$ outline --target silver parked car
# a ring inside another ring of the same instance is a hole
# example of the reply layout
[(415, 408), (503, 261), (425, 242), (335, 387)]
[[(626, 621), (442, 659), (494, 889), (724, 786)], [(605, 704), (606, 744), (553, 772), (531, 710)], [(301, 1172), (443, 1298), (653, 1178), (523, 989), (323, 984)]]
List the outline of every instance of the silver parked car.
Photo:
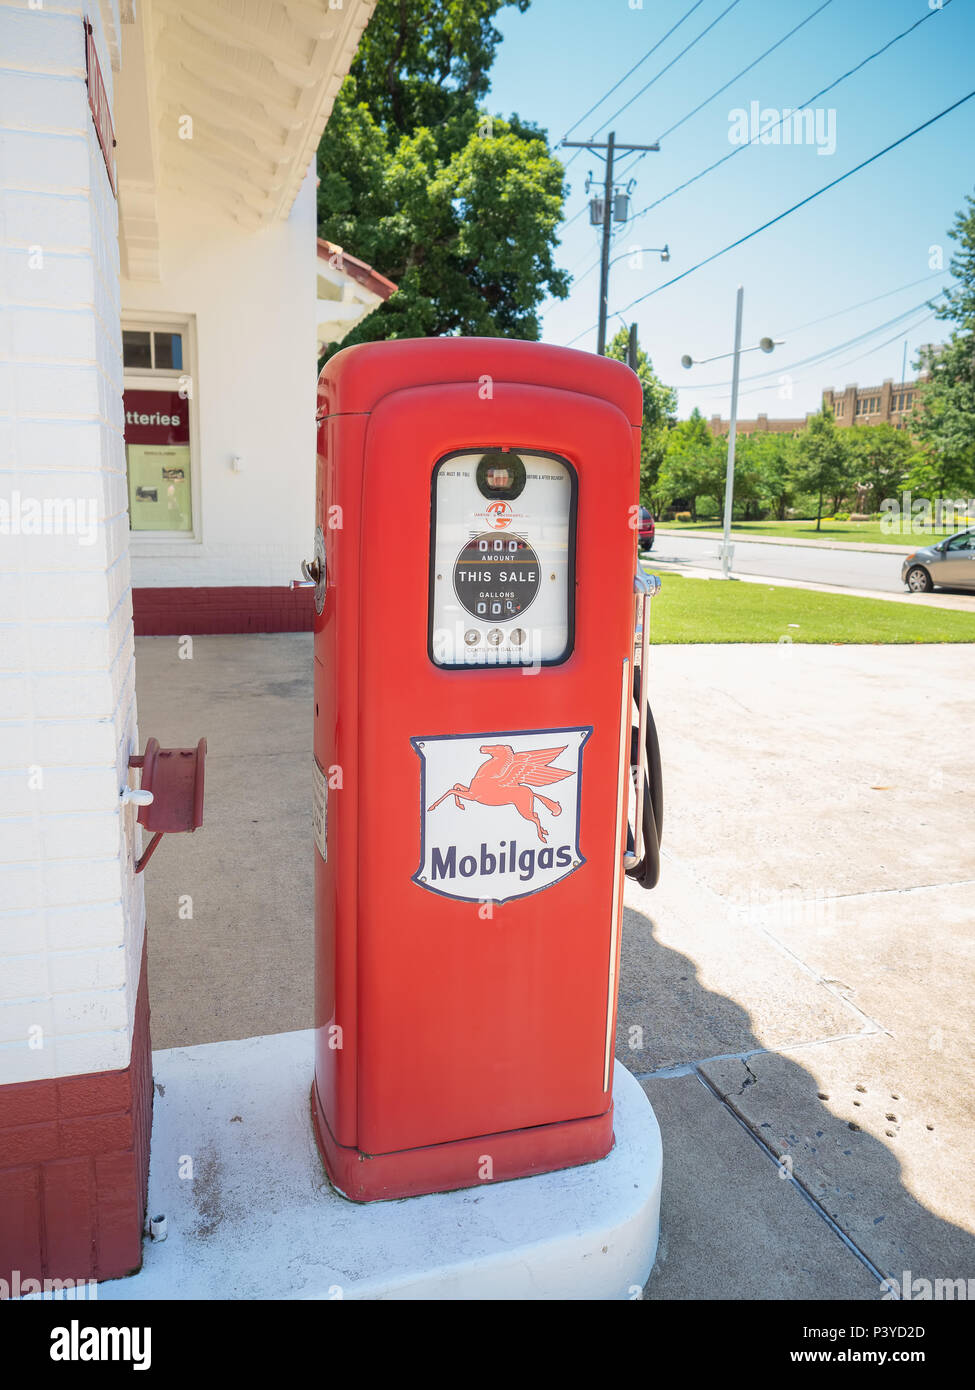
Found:
[(969, 530), (952, 536), (936, 545), (919, 549), (905, 557), (902, 568), (902, 580), (913, 593), (929, 592), (934, 585), (975, 589), (975, 530)]

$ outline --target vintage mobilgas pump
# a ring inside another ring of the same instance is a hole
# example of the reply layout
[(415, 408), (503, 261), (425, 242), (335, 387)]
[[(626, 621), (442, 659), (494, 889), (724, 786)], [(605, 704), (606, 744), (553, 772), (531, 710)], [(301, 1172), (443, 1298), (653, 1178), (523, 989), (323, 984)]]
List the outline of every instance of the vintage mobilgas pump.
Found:
[[(392, 1198), (512, 1178), (599, 1159), (612, 1145), (612, 1077), (624, 867), (649, 886), (656, 881), (661, 810), (659, 757), (644, 694), (650, 584), (636, 568), (641, 394), (637, 376), (616, 361), (545, 345), (496, 339), (435, 339), (362, 344), (337, 354), (320, 374), (316, 558), (303, 568), (315, 585), (314, 776), (317, 1048), (312, 1107), (319, 1147), (334, 1186), (353, 1200)], [(627, 799), (635, 802), (635, 838), (627, 829)], [(630, 799), (630, 752), (640, 767)], [(644, 746), (651, 779), (645, 796)], [(641, 714), (633, 731), (634, 691)]]

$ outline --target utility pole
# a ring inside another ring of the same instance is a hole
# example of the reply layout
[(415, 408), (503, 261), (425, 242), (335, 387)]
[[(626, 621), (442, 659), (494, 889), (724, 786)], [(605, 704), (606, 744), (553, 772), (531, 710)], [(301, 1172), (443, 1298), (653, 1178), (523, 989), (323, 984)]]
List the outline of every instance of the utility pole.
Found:
[(609, 258), (611, 238), (611, 212), (613, 197), (613, 172), (615, 141), (614, 131), (609, 133), (607, 147), (603, 215), (599, 302), (599, 316), (597, 340), (597, 355), (604, 355), (605, 351), (608, 304)]
[[(606, 167), (602, 216), (602, 238), (597, 349), (598, 355), (605, 355), (607, 318), (608, 314), (608, 291), (610, 239), (614, 200), (613, 168), (615, 151), (634, 151), (659, 152), (659, 143), (649, 144), (616, 144), (614, 132), (610, 132), (606, 142), (595, 142), (561, 141), (564, 147), (584, 148), (595, 151), (605, 150)], [(626, 221), (625, 213), (617, 220)]]
[(637, 371), (638, 359), (638, 327), (635, 322), (630, 325), (628, 341), (627, 356), (627, 365), (635, 372)]

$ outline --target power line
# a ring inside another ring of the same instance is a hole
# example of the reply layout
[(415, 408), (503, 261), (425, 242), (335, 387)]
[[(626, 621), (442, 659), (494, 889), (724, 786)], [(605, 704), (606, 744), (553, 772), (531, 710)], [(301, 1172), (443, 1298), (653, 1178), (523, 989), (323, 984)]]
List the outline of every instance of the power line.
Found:
[(794, 327), (783, 330), (783, 333), (789, 336), (859, 308), (866, 307), (881, 300), (936, 278), (941, 279), (945, 273), (941, 271), (936, 271), (931, 274), (880, 294)]
[(662, 76), (668, 71), (728, 14), (739, 4), (741, 0), (731, 0), (727, 7), (647, 83), (635, 95), (630, 98), (615, 112), (600, 124), (595, 133), (602, 129), (613, 121), (625, 110), (637, 100)]
[[(925, 22), (948, 7), (953, 0), (944, 0), (943, 4), (929, 10), (917, 20), (822, 89), (805, 100), (795, 109), (804, 109), (859, 71)], [(758, 135), (744, 145), (737, 146), (724, 156), (634, 214), (630, 221), (634, 222), (677, 194), (695, 183), (755, 143), (762, 137)], [(564, 230), (574, 224), (586, 211), (586, 205), (563, 224)], [(785, 120), (784, 115), (770, 130), (778, 127)]]
[[(601, 256), (596, 258), (581, 275), (576, 276), (573, 270), (573, 278), (572, 290), (594, 270), (600, 265)], [(611, 249), (617, 244), (627, 224), (620, 224), (615, 232), (611, 232)], [(587, 259), (587, 256), (581, 259)]]
[(621, 181), (630, 174), (631, 170), (639, 163), (648, 151), (644, 150), (641, 154), (635, 155), (631, 152), (623, 156), (622, 166), (617, 169), (617, 177)]
[[(730, 79), (721, 87), (714, 92), (704, 101), (698, 104), (692, 111), (688, 113), (673, 125), (658, 138), (658, 143), (689, 120), (736, 81), (756, 66), (797, 32), (831, 4), (834, 0), (824, 0), (821, 4), (804, 19), (768, 48), (747, 66), (741, 70)], [(638, 154), (631, 164), (625, 167), (619, 171), (621, 178), (628, 173), (639, 164), (646, 155), (646, 151)], [(596, 268), (599, 263), (597, 259), (583, 274), (575, 277), (575, 271), (570, 272), (574, 277), (573, 289)], [(573, 223), (581, 215), (582, 209), (569, 221), (564, 224), (566, 228)], [(629, 76), (645, 59), (650, 54), (646, 54), (640, 61), (626, 76)], [(668, 37), (673, 31), (672, 28), (664, 38)], [(591, 114), (591, 111), (597, 109), (594, 106), (586, 115)], [(687, 18), (691, 11), (689, 11), (683, 18)], [(598, 106), (605, 97), (595, 104)], [(580, 124), (583, 117), (576, 124)], [(617, 82), (616, 86), (621, 85)], [(641, 213), (634, 216), (642, 215), (642, 213)], [(619, 81), (625, 81), (625, 78)], [(616, 89), (612, 87), (611, 91)], [(679, 23), (683, 23), (682, 19)], [(568, 164), (564, 167), (568, 168)], [(675, 25), (674, 28), (679, 27)]]
[[(900, 340), (905, 332), (912, 333), (935, 315), (925, 314), (915, 322), (905, 327), (900, 328), (898, 332), (884, 342), (871, 347), (844, 362), (834, 364), (837, 370), (854, 364), (881, 351), (892, 343)], [(746, 391), (740, 391), (739, 396), (745, 396), (762, 393), (774, 389), (773, 383), (769, 382), (764, 385), (753, 387)], [(790, 379), (790, 383), (807, 380), (810, 374), (806, 372), (804, 376)], [(698, 388), (682, 385), (679, 390), (686, 391)], [(717, 399), (724, 400), (723, 394)], [(722, 385), (729, 386), (730, 382)]]
[[(821, 5), (774, 44), (696, 107), (668, 129), (659, 139), (672, 133), (701, 110), (736, 81), (756, 66), (826, 8), (834, 0), (824, 0)], [(657, 43), (585, 113), (564, 133), (563, 141), (621, 85), (633, 74), (698, 7), (704, 0), (698, 0)], [(647, 90), (671, 67), (732, 9), (739, 0), (733, 0), (732, 4), (705, 29), (643, 88), (624, 105), (629, 105)], [(585, 212), (582, 208), (563, 224), (566, 228), (574, 223)], [(563, 167), (567, 170), (582, 151), (576, 150)], [(638, 154), (629, 168), (635, 168), (645, 156), (645, 152)], [(610, 122), (604, 121), (594, 134)], [(644, 209), (638, 216), (650, 209)], [(622, 172), (629, 172), (625, 168)]]
[[(793, 109), (805, 109), (860, 70), (922, 24), (947, 8), (953, 0), (944, 0), (944, 4), (936, 9), (929, 9), (916, 21), (836, 79)], [(633, 215), (632, 222), (636, 220), (693, 184), (754, 144), (765, 135), (782, 125), (786, 118), (784, 114), (769, 130), (756, 135), (746, 144), (737, 146), (719, 159)]]
[[(743, 382), (765, 381), (786, 372), (821, 364), (826, 360), (862, 343), (879, 333), (883, 332), (928, 307), (927, 301), (922, 301), (891, 318), (840, 343), (815, 353), (803, 359), (742, 378)], [(690, 384), (679, 389), (689, 391), (720, 390), (731, 385), (729, 380), (715, 382)]]
[[(894, 335), (883, 342), (872, 346), (857, 355), (842, 362), (834, 364), (836, 370), (852, 365), (882, 350), (891, 344), (900, 340), (905, 332), (911, 333), (934, 316), (930, 314), (925, 314), (911, 324), (901, 328)], [(773, 383), (769, 382), (764, 385), (751, 387), (748, 391), (740, 392), (740, 396), (758, 394), (774, 389)], [(807, 380), (811, 373), (807, 371), (804, 375), (793, 380), (797, 381)], [(679, 390), (688, 390), (690, 387), (680, 387)], [(723, 395), (718, 399), (724, 399)]]
[[(852, 168), (761, 225), (652, 290), (636, 298), (616, 312), (625, 313), (632, 308), (682, 280), (763, 232), (862, 170), (950, 114), (975, 96), (975, 89), (943, 110)], [(569, 345), (592, 330), (592, 326), (572, 339)]]
[(621, 311), (625, 313), (630, 308), (691, 274), (761, 233), (870, 165), (948, 115), (975, 96), (975, 89), (963, 97), (871, 156), (758, 227), (669, 281), (626, 305)]
[(623, 151), (641, 150), (658, 151), (660, 146), (629, 142), (621, 142), (617, 145), (614, 131), (610, 131), (606, 142), (567, 141), (563, 143), (597, 151), (605, 149), (605, 176), (603, 194), (601, 202), (601, 270), (599, 296), (599, 320), (597, 336), (597, 355), (604, 355), (608, 306), (608, 284), (612, 235), (612, 224), (616, 198), (614, 183), (614, 158), (617, 147)]
[[(843, 362), (834, 364), (837, 370), (860, 361), (881, 351), (892, 343), (901, 340), (905, 332), (911, 333), (935, 316), (928, 312), (911, 324), (900, 328), (897, 333), (883, 342), (872, 346)], [(768, 383), (762, 386), (751, 387), (749, 391), (739, 393), (743, 395), (756, 394), (773, 389), (772, 384)]]
[[(665, 131), (658, 139), (658, 143), (688, 121), (736, 81), (760, 63), (776, 49), (784, 43), (828, 6), (833, 0), (825, 0), (821, 5), (774, 44), (772, 45), (732, 78)], [(634, 215), (634, 220), (649, 211), (649, 207)], [(637, 157), (631, 168), (639, 164), (643, 156)], [(740, 147), (734, 151), (739, 152)]]
[(750, 71), (830, 5), (834, 0), (824, 0), (821, 4), (781, 38), (694, 108), (660, 135), (657, 141), (661, 141), (683, 125), (735, 82)]
[(875, 345), (864, 352), (841, 363), (835, 364), (838, 368), (850, 365), (861, 360), (865, 357), (872, 355), (893, 343), (900, 340), (905, 332), (912, 332), (936, 316), (932, 313), (928, 313), (912, 324), (902, 328), (896, 333), (882, 343)]
[[(815, 101), (835, 88), (848, 78), (860, 70), (876, 58), (880, 56), (895, 44), (908, 35), (922, 23), (931, 18), (940, 11), (937, 9), (931, 9), (918, 20), (896, 35), (889, 40), (879, 48), (830, 83), (825, 87), (802, 103), (800, 109), (810, 106)], [(677, 194), (701, 179), (707, 174), (711, 172), (756, 142), (761, 136), (756, 136), (745, 145), (739, 146), (735, 148), (722, 158), (690, 178), (633, 215), (629, 220), (630, 224), (634, 222)], [(585, 212), (588, 205), (584, 205), (573, 217), (563, 224), (563, 229), (566, 229), (577, 221)], [(670, 131), (664, 132), (664, 135), (670, 133), (692, 115), (702, 107), (698, 107), (674, 126), (670, 128)], [(769, 49), (749, 66), (753, 66), (759, 62), (773, 50)], [(587, 329), (582, 333), (578, 335), (569, 342), (573, 343), (581, 337), (591, 330)], [(792, 30), (779, 41), (779, 45), (786, 40), (796, 30)], [(952, 3), (952, 0), (944, 0), (944, 4), (938, 9), (945, 9), (948, 5)], [(578, 285), (580, 279), (590, 272), (588, 271), (574, 281), (573, 289), (577, 283)], [(819, 9), (811, 15), (803, 23), (808, 22), (808, 19), (814, 18), (819, 12)], [(770, 129), (774, 129), (783, 123), (784, 117)], [(634, 166), (639, 163), (644, 155), (640, 155), (635, 162)], [(714, 93), (708, 100), (709, 101), (724, 89), (719, 89), (719, 92)], [(787, 331), (794, 332), (799, 330), (793, 329)], [(831, 3), (831, 0), (826, 0), (826, 3)], [(896, 293), (896, 291), (891, 291), (887, 293)], [(866, 304), (874, 301), (865, 301)], [(846, 312), (841, 310), (836, 313)], [(705, 101), (702, 106), (708, 104)], [(744, 74), (738, 73), (739, 77)], [(913, 282), (914, 283), (921, 283), (921, 281)], [(826, 6), (821, 6), (820, 9), (824, 8)], [(664, 288), (667, 286), (662, 286), (659, 288)], [(595, 268), (595, 265), (589, 269)], [(777, 46), (773, 44), (773, 48)], [(661, 136), (661, 140), (665, 137)], [(737, 78), (731, 80), (737, 80)]]
[(690, 16), (705, 0), (696, 0), (680, 19), (648, 50), (639, 61), (605, 93), (573, 125), (566, 130), (562, 138), (563, 142), (579, 126), (651, 56)]
[(585, 203), (582, 208), (562, 225), (563, 231), (576, 222), (588, 209), (588, 203)]
[[(695, 0), (695, 2), (669, 30), (643, 56), (640, 60), (601, 97), (596, 103), (565, 132), (560, 143), (564, 142), (573, 131), (590, 115), (658, 49), (700, 6), (705, 0)], [(565, 228), (572, 225), (585, 212), (585, 206), (564, 224)], [(566, 171), (582, 151), (577, 149), (565, 163), (563, 167)]]
[[(812, 327), (881, 301), (934, 279), (943, 279), (945, 272), (937, 270), (931, 274), (888, 290), (864, 300), (846, 306), (799, 325), (788, 327), (782, 331), (784, 337), (789, 338)], [(701, 390), (730, 385), (730, 381), (689, 385), (681, 388), (683, 390)], [(598, 261), (584, 273), (589, 274)], [(841, 350), (851, 344), (844, 344), (837, 350)], [(916, 312), (912, 307), (906, 314)], [(884, 324), (875, 332), (881, 330), (888, 325)], [(766, 375), (776, 375), (773, 370)], [(742, 378), (748, 380), (757, 378)], [(893, 323), (896, 319), (888, 321)]]
[[(943, 279), (945, 272), (937, 270), (931, 274), (888, 290), (864, 300), (848, 305), (800, 325), (792, 326), (782, 330), (784, 337), (789, 338), (809, 328), (842, 316), (935, 279)], [(689, 391), (719, 389), (730, 385), (730, 381), (708, 383), (695, 383), (691, 385), (682, 386), (680, 390)], [(597, 260), (579, 279), (583, 278), (598, 264)], [(851, 344), (847, 343), (834, 350), (841, 351)], [(880, 331), (889, 325), (885, 324), (873, 331)], [(774, 376), (776, 371), (771, 371), (765, 375)], [(908, 314), (915, 312), (913, 308), (904, 312)], [(749, 377), (742, 380), (754, 380), (758, 377)], [(796, 362), (793, 367), (804, 364)], [(897, 322), (894, 318), (890, 323)], [(578, 278), (574, 283), (579, 283)]]
[[(611, 250), (615, 248), (627, 230), (629, 223), (619, 223), (611, 231)], [(575, 276), (575, 271), (571, 272), (574, 277), (572, 289), (590, 273), (599, 266), (601, 257), (597, 258), (580, 276)], [(588, 252), (578, 264), (588, 258)]]

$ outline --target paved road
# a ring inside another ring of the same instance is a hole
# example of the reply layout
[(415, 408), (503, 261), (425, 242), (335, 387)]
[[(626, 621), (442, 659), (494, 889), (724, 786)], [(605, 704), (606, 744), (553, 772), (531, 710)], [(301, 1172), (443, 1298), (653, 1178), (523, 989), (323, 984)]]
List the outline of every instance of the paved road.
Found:
[[(733, 572), (877, 591), (906, 592), (900, 581), (901, 553), (893, 547), (890, 555), (871, 552), (824, 549), (734, 541)], [(720, 541), (691, 534), (658, 530), (649, 559), (653, 566), (665, 570), (667, 563), (678, 562), (716, 570), (720, 569)]]

